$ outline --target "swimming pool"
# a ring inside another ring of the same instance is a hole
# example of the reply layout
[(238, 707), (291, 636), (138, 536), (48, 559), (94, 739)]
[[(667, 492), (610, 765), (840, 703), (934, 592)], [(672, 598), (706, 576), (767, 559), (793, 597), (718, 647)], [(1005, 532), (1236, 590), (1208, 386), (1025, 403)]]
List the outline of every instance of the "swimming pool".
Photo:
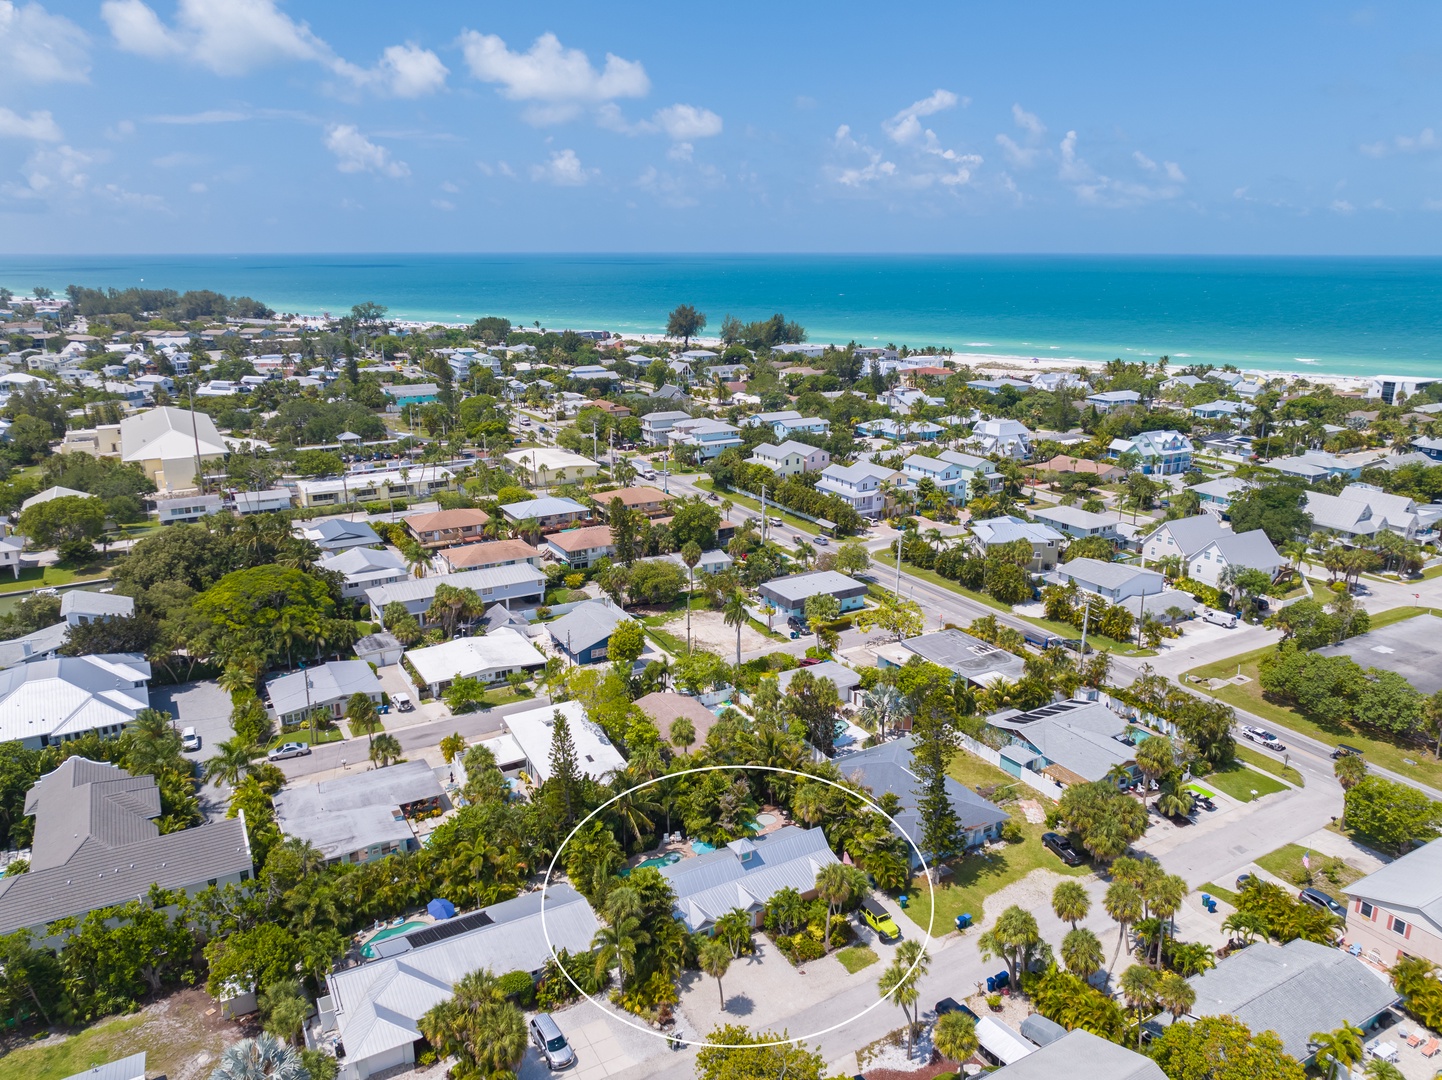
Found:
[(656, 857), (645, 860), (633, 868), (624, 868), (619, 872), (619, 876), (628, 877), (633, 869), (639, 869), (647, 867), (654, 867), (659, 868), (680, 861), (681, 857), (679, 853), (672, 852), (665, 856)]
[(700, 855), (712, 852), (716, 850), (714, 846), (700, 840), (692, 840), (689, 845), (695, 854)]
[(381, 931), (371, 938), (362, 949), (362, 955), (368, 958), (375, 958), (375, 953), (371, 946), (386, 939), (404, 934), (430, 924), (419, 921), (409, 921), (399, 926), (391, 927)]

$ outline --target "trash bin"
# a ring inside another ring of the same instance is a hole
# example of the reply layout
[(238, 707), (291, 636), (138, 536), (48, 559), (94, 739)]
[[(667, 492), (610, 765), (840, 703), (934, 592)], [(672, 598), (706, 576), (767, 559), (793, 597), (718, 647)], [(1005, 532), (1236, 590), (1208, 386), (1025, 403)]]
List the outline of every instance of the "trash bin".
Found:
[(988, 993), (994, 993), (996, 990), (995, 977), (990, 976), (986, 978), (986, 989)]
[(908, 908), (909, 898), (906, 894), (902, 894), (897, 897), (899, 905), (902, 909)]
[(972, 915), (969, 913), (963, 913), (956, 916), (955, 923), (957, 931), (963, 931), (969, 928), (972, 922)]

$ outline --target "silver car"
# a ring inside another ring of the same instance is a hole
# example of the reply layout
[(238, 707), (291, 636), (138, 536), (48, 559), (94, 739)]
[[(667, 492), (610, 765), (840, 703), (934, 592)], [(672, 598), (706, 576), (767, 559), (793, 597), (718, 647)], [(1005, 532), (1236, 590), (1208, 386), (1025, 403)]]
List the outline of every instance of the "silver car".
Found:
[(531, 1038), (549, 1069), (553, 1071), (570, 1067), (576, 1063), (576, 1056), (556, 1023), (549, 1013), (541, 1012), (531, 1019), (528, 1026)]
[(275, 761), (312, 754), (311, 748), (307, 743), (293, 742), (287, 742), (270, 750), (267, 754), (267, 760)]

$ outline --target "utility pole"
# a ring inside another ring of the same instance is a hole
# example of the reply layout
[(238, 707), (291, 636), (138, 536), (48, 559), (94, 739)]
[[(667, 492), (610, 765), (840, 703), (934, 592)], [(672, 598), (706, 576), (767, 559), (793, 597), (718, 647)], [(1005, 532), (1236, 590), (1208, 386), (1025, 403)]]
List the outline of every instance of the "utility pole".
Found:
[(1084, 661), (1085, 655), (1085, 648), (1089, 619), (1089, 614), (1092, 597), (1087, 593), (1084, 608), (1084, 618), (1080, 642), (1079, 657), (1081, 661)]
[(897, 540), (897, 554), (896, 577), (894, 592), (897, 600), (900, 601), (900, 586), (902, 554), (902, 548), (905, 536), (904, 532), (899, 532)]
[(761, 486), (761, 537), (763, 544), (766, 542), (768, 525), (766, 509), (766, 486), (763, 482)]
[(595, 420), (593, 417), (593, 460), (598, 459), (597, 440), (597, 425)]

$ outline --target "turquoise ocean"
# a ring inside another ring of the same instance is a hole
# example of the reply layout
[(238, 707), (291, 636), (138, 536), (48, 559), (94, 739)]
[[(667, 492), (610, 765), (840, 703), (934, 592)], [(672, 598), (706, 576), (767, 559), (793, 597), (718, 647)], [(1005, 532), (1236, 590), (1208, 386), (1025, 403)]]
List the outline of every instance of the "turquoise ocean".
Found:
[(1359, 376), (1387, 374), (1442, 375), (1442, 259), (1142, 256), (494, 255), (0, 256), (0, 283), (19, 293), (41, 284), (59, 291), (68, 285), (205, 289), (252, 296), (279, 311), (336, 315), (367, 299), (387, 305), (393, 318), (460, 322), (484, 315), (502, 315), (519, 324), (646, 334), (662, 331), (668, 310), (689, 302), (707, 314), (711, 333), (728, 313), (747, 321), (780, 312), (806, 326), (811, 342), (947, 346), (964, 353), (1079, 360), (1150, 359), (1167, 353), (1176, 365), (1204, 362), (1264, 370)]

